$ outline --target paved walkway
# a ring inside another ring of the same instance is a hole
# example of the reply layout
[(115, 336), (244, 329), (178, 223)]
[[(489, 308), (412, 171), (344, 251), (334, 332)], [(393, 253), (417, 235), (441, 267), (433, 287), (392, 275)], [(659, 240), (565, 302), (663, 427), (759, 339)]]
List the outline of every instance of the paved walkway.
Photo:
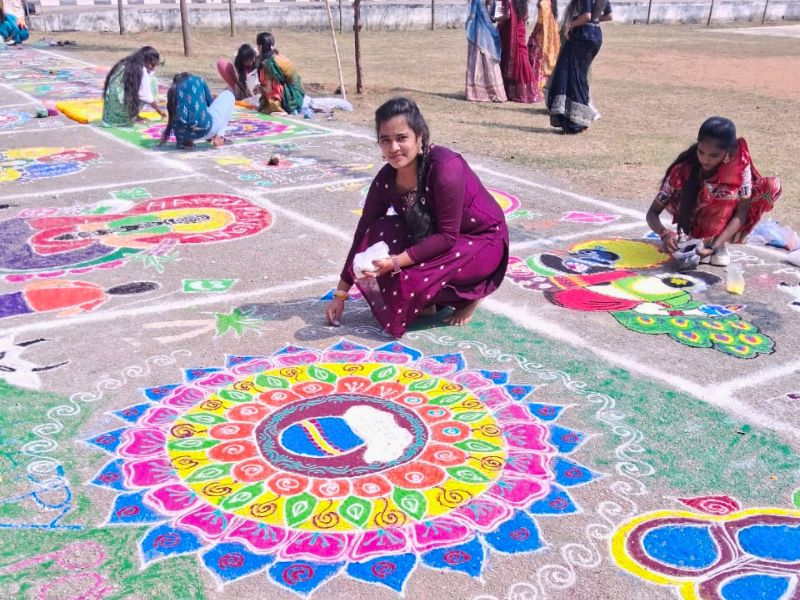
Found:
[(371, 135), (331, 121), (271, 118), (239, 110), (230, 132), (234, 146), (185, 153), (153, 147), (164, 124), (148, 123), (129, 130), (109, 130), (60, 117), (34, 118), (36, 103), (97, 96), (103, 70), (39, 49), (0, 51), (0, 479), (0, 597), (5, 597), (314, 598), (551, 598), (783, 598), (796, 586), (800, 556), (798, 321), (800, 274), (778, 251), (746, 246), (733, 253), (748, 278), (744, 296), (730, 296), (717, 267), (677, 275), (648, 238), (642, 212), (544, 183), (535, 174), (473, 156), (466, 157), (505, 211), (512, 233), (512, 263), (505, 283), (465, 328), (446, 328), (439, 318), (419, 324), (398, 343), (381, 333), (364, 301), (354, 292), (340, 329), (324, 324), (324, 299), (338, 279), (366, 187), (381, 164)]

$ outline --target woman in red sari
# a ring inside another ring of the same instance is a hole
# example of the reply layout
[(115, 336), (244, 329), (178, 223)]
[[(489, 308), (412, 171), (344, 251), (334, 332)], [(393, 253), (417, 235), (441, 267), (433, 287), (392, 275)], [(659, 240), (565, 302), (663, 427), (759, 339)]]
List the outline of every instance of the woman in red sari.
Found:
[(502, 4), (496, 20), (501, 38), (501, 69), (507, 96), (509, 100), (522, 103), (533, 103), (537, 98), (527, 46), (526, 29), (526, 22), (528, 15), (527, 0), (502, 0)]
[[(671, 253), (678, 251), (679, 236), (683, 235), (704, 241), (704, 247), (696, 251), (702, 261), (717, 266), (726, 266), (731, 262), (726, 243), (744, 243), (764, 213), (770, 211), (781, 194), (780, 180), (775, 177), (762, 177), (752, 162), (745, 138), (737, 138), (734, 122), (721, 117), (711, 117), (701, 125), (697, 143), (679, 155), (666, 172), (659, 192), (646, 215), (649, 227), (660, 236), (667, 251)], [(665, 209), (673, 216), (673, 223), (678, 225), (677, 232), (661, 224), (660, 213)]]

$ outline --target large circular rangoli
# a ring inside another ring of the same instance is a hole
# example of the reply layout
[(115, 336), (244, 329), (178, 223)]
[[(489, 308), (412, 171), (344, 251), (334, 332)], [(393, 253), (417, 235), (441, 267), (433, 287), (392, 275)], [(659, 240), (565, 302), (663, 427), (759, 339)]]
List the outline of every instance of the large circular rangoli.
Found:
[(442, 516), (484, 493), (499, 477), (507, 458), (506, 446), (498, 424), (484, 405), (460, 385), (418, 370), (377, 363), (348, 364), (324, 363), (268, 370), (236, 380), (183, 414), (174, 424), (167, 439), (168, 456), (180, 479), (203, 499), (233, 513), (265, 523), (301, 529), (347, 531), (393, 527)]
[(93, 436), (88, 442), (114, 455), (91, 482), (117, 492), (107, 523), (149, 525), (139, 544), (143, 563), (197, 552), (204, 567), (223, 583), (263, 570), (271, 581), (304, 595), (341, 571), (352, 578), (401, 591), (417, 564), (481, 576), (489, 550), (507, 553), (535, 552), (544, 546), (534, 516), (568, 514), (578, 510), (567, 489), (593, 480), (597, 475), (565, 456), (583, 443), (583, 434), (554, 424), (564, 407), (530, 401), (534, 386), (510, 384), (505, 371), (468, 370), (461, 353), (425, 357), (418, 351), (396, 342), (373, 349), (344, 340), (322, 351), (289, 347), (267, 357), (231, 356), (226, 367), (187, 369), (184, 382), (144, 389), (145, 401), (114, 413), (127, 426)]

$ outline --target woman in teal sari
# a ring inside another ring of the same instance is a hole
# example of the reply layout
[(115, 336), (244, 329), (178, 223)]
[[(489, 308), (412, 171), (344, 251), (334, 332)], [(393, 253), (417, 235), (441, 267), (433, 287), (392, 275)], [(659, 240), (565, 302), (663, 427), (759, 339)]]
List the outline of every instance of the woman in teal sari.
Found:
[(466, 33), (468, 41), (468, 60), (466, 76), (466, 98), (471, 101), (488, 102), (505, 102), (507, 99), (503, 83), (500, 66), (501, 50), (500, 35), (492, 23), (486, 8), (481, 0), (471, 0), (470, 11), (466, 25)]
[(296, 114), (302, 110), (305, 95), (303, 90), (300, 76), (289, 59), (279, 54), (275, 46), (275, 38), (270, 32), (259, 33), (256, 39), (260, 54), (260, 64), (258, 72), (260, 85), (261, 98), (258, 111), (267, 114), (277, 113)]

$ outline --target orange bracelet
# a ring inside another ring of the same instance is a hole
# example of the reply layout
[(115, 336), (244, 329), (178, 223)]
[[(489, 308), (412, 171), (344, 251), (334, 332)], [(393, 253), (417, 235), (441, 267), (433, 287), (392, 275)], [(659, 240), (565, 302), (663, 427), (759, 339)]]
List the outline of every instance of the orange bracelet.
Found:
[(349, 298), (349, 294), (347, 292), (337, 289), (333, 291), (333, 297), (341, 299), (346, 300)]

